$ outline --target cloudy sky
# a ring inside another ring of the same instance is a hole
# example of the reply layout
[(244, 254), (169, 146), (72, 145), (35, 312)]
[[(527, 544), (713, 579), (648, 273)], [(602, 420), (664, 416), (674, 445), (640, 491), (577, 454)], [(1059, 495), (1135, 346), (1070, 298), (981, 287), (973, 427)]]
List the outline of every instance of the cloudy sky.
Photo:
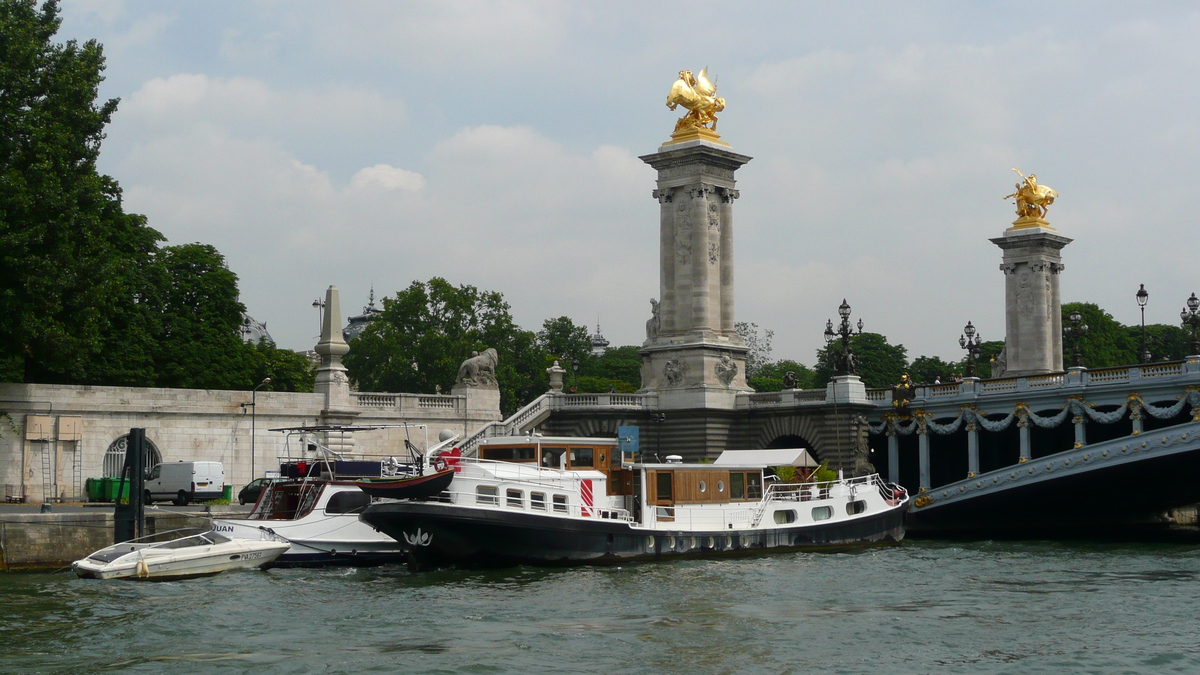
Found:
[(109, 65), (102, 95), (122, 99), (102, 152), (101, 168), (124, 186), (127, 210), (143, 213), (172, 243), (207, 242), (221, 250), (241, 280), (242, 300), (284, 348), (306, 349), (316, 341), (317, 315), (311, 304), (332, 283), (341, 289), (343, 314), (356, 313), (372, 286), (380, 296), (433, 276), (504, 293), (518, 324), (535, 331), (546, 318), (567, 315), (594, 328), (597, 317), (612, 344), (641, 344), (651, 296), (657, 297), (658, 204), (650, 197), (655, 173), (638, 159), (666, 141), (677, 116), (663, 105), (678, 70), (709, 67), (728, 103), (718, 128), (734, 150), (755, 158), (739, 171), (736, 215), (737, 317), (775, 331), (774, 356), (812, 364), (825, 323), (845, 296), (867, 327), (918, 354), (957, 358), (960, 328), (971, 319), (986, 339), (1003, 339), (1003, 288), (999, 249), (989, 242), (1016, 218), (1008, 195), (1021, 168), (1060, 193), (1048, 219), (1074, 242), (1064, 250), (1063, 300), (1097, 302), (1125, 324), (1139, 321), (1134, 295), (1140, 282), (1150, 291), (1147, 322), (1175, 322), (1185, 298), (1200, 287), (1196, 219), (1200, 211), (1200, 11), (1194, 3), (1062, 2), (791, 3), (775, 2), (384, 2), (64, 0), (61, 38), (100, 39)]

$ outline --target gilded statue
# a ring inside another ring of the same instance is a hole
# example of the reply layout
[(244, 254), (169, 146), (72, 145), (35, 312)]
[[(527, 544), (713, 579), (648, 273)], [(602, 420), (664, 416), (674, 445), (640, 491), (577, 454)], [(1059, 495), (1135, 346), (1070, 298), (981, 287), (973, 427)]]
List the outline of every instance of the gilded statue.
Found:
[(725, 107), (725, 99), (716, 96), (716, 83), (710, 80), (705, 66), (696, 77), (690, 70), (681, 71), (668, 96), (666, 106), (673, 111), (680, 105), (690, 111), (678, 121), (675, 128), (675, 132), (704, 128), (716, 132), (716, 113), (723, 111)]
[(1018, 216), (1026, 218), (1033, 218), (1044, 219), (1048, 208), (1059, 194), (1047, 186), (1038, 184), (1036, 174), (1031, 174), (1027, 177), (1015, 168), (1011, 169), (1022, 177), (1024, 181), (1015, 185), (1015, 192), (1003, 198), (1006, 199), (1015, 198)]

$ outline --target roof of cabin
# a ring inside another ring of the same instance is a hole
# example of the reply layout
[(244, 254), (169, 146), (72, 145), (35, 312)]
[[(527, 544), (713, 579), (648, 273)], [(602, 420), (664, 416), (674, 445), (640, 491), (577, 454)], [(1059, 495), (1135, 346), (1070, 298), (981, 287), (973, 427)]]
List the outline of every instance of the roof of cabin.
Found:
[(790, 466), (810, 468), (818, 467), (819, 463), (803, 448), (790, 449), (726, 450), (712, 463), (717, 466)]

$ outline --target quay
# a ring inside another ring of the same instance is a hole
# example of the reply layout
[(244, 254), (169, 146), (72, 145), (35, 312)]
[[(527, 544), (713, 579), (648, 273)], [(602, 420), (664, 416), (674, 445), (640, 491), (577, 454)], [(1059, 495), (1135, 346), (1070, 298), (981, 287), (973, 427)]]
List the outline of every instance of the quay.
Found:
[[(54, 506), (50, 513), (39, 512), (38, 508), (20, 505), (0, 505), (0, 571), (20, 571), (51, 570), (69, 567), (71, 562), (112, 544), (114, 540), (114, 515), (112, 505), (83, 506), (66, 504)], [(147, 508), (146, 523), (147, 534), (188, 527), (209, 529), (213, 514), (230, 514), (236, 509), (217, 507), (195, 507), (188, 511)]]

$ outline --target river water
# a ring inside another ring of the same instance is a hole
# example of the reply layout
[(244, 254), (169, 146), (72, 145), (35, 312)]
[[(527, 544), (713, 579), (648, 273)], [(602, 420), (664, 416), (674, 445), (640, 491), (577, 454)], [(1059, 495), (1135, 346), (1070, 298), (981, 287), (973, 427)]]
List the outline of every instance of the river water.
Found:
[(719, 561), (688, 561), (603, 568), (409, 572), (404, 568), (245, 571), (180, 582), (157, 583), (81, 580), (70, 574), (0, 574), (0, 672), (9, 673), (809, 673), (1200, 673), (1200, 546), (1181, 544), (1069, 544), (1046, 542), (947, 542), (910, 540), (899, 546), (839, 554), (787, 554)]

